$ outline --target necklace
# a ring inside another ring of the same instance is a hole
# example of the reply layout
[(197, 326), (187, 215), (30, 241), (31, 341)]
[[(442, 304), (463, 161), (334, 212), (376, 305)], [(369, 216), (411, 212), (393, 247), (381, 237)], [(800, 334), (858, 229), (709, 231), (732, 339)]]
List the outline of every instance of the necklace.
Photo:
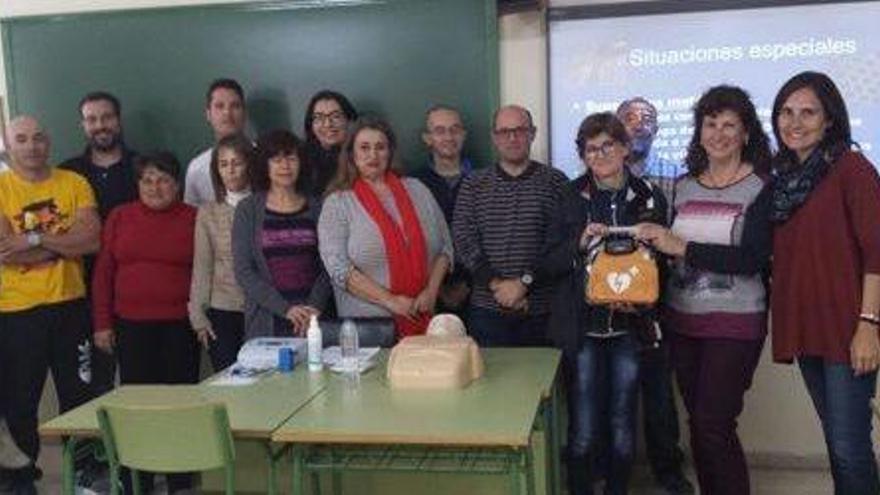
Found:
[(751, 168), (746, 164), (741, 162), (732, 167), (733, 172), (719, 179), (712, 170), (711, 167), (706, 169), (701, 178), (705, 181), (707, 186), (714, 189), (723, 189), (737, 182), (750, 173), (751, 173)]

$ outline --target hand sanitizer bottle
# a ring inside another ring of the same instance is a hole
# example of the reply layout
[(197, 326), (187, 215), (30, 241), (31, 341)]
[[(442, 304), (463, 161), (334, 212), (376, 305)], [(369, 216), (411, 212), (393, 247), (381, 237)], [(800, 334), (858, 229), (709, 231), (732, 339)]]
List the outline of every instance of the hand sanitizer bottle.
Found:
[(312, 315), (310, 321), (307, 333), (308, 365), (309, 371), (316, 372), (323, 370), (322, 351), (322, 333), (316, 315)]

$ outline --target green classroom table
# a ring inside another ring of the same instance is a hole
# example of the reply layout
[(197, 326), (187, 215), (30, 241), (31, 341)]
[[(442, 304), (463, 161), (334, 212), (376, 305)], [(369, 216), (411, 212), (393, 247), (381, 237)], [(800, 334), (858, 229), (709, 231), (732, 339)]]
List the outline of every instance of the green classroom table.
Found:
[(547, 493), (559, 494), (559, 438), (557, 377), (561, 355), (558, 350), (538, 348), (516, 349), (482, 349), (486, 370), (484, 377), (463, 390), (443, 391), (410, 391), (392, 390), (386, 380), (383, 366), (364, 375), (358, 388), (347, 386), (343, 380), (334, 380), (317, 396), (293, 415), (272, 434), (272, 441), (292, 446), (292, 494), (303, 494), (305, 473), (312, 474), (314, 484), (320, 471), (332, 472), (334, 493), (341, 492), (341, 476), (344, 471), (383, 471), (505, 474), (509, 476), (511, 493), (519, 494), (524, 476), (528, 493), (535, 493), (530, 437), (535, 426), (543, 430), (547, 440)]
[(319, 394), (326, 386), (328, 381), (326, 375), (309, 373), (304, 366), (298, 366), (293, 374), (272, 373), (253, 384), (241, 386), (225, 386), (211, 385), (207, 382), (197, 385), (126, 385), (67, 412), (40, 426), (39, 431), (40, 435), (47, 438), (60, 438), (63, 443), (62, 469), (63, 473), (62, 487), (64, 495), (74, 495), (74, 477), (73, 454), (77, 442), (83, 439), (101, 437), (96, 415), (97, 408), (104, 404), (145, 405), (160, 405), (204, 401), (221, 402), (226, 405), (232, 434), (237, 439), (258, 440), (264, 444), (269, 467), (269, 493), (276, 493), (276, 466), (282, 452), (274, 450), (270, 441), (272, 432), (298, 410)]

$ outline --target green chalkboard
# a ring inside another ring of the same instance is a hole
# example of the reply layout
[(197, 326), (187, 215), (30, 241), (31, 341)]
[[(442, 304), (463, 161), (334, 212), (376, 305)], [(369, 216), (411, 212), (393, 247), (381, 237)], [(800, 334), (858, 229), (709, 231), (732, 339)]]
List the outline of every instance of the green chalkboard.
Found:
[(491, 114), (498, 101), (498, 50), (495, 0), (291, 0), (287, 1), (154, 9), (5, 19), (1, 22), (11, 114), (30, 113), (42, 120), (53, 138), (53, 160), (80, 153), (83, 147), (77, 105), (83, 94), (96, 89), (110, 90), (122, 100), (125, 139), (135, 150), (171, 149), (185, 162), (211, 143), (211, 133), (204, 117), (204, 91), (217, 76), (239, 79), (247, 93), (251, 135), (277, 127), (290, 128), (302, 137), (303, 111), (310, 95), (323, 88), (337, 89), (347, 95), (360, 110), (387, 117), (397, 132), (403, 159), (408, 169), (421, 167), (426, 158), (420, 139), (424, 111), (433, 103), (448, 103), (461, 109), (471, 132), (466, 151), (481, 165), (492, 159), (489, 138)]

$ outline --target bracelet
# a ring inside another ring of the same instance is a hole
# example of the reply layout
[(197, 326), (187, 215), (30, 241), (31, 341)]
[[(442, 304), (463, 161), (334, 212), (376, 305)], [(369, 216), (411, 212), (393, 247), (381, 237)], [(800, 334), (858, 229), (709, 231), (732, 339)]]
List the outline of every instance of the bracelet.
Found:
[(876, 326), (880, 326), (880, 317), (875, 313), (870, 313), (864, 312), (859, 315), (859, 320), (872, 324)]

